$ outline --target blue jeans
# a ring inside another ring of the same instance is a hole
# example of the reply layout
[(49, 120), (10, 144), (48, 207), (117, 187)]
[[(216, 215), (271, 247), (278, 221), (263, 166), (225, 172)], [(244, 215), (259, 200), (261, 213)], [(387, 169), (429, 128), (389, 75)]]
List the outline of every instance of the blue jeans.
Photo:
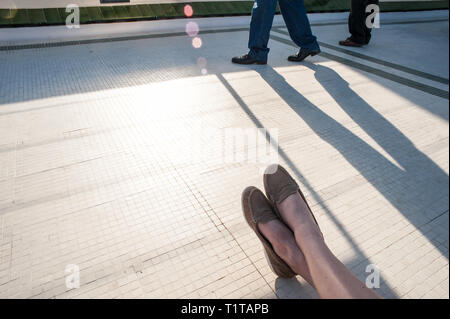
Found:
[(250, 50), (249, 55), (254, 58), (261, 61), (267, 61), (269, 49), (267, 46), (275, 13), (277, 1), (279, 2), (279, 6), (291, 38), (298, 46), (307, 51), (318, 51), (320, 48), (316, 38), (312, 33), (304, 2), (303, 0), (255, 0), (255, 3), (252, 12), (250, 28), (249, 42), (248, 46)]

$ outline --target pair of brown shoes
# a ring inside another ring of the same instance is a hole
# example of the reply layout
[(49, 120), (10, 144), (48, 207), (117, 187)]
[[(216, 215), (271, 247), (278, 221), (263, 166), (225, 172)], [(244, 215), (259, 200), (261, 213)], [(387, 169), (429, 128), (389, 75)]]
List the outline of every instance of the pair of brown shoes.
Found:
[(281, 165), (271, 165), (266, 170), (263, 177), (265, 190), (267, 197), (256, 187), (249, 187), (245, 189), (242, 195), (242, 206), (245, 217), (249, 225), (254, 231), (263, 244), (268, 261), (274, 273), (280, 277), (289, 278), (296, 276), (296, 274), (275, 252), (272, 246), (259, 230), (258, 226), (259, 222), (263, 224), (276, 219), (282, 220), (281, 214), (278, 212), (277, 205), (289, 196), (298, 192), (307, 205), (314, 219), (317, 223), (306, 200), (297, 183)]

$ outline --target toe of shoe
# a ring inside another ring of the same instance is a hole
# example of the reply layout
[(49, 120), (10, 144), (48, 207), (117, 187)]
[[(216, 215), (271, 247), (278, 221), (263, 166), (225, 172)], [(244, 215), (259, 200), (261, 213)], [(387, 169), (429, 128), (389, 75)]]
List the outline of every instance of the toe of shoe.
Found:
[(281, 165), (276, 164), (270, 166), (267, 168), (263, 178), (265, 191), (267, 196), (271, 202), (278, 202), (284, 200), (288, 196), (298, 190), (298, 185), (296, 182), (291, 176)]
[(275, 173), (280, 169), (281, 165), (277, 164), (273, 164), (269, 165), (266, 169), (265, 168), (264, 175), (271, 175)]
[(268, 200), (272, 200), (274, 194), (276, 193), (277, 183), (276, 181), (277, 179), (275, 175), (280, 172), (280, 167), (282, 167), (278, 164), (270, 164), (266, 169), (264, 173), (263, 178), (264, 185), (266, 196), (270, 199)]

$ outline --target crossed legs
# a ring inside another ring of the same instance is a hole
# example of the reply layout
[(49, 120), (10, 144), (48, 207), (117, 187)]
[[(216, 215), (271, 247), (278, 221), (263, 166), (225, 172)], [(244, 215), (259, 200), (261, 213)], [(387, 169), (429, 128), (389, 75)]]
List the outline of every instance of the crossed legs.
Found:
[(326, 244), (321, 232), (314, 219), (306, 203), (300, 194), (296, 192), (275, 205), (283, 221), (277, 219), (264, 223), (259, 223), (258, 228), (265, 238), (271, 243), (276, 254), (284, 260), (296, 274), (300, 275), (314, 287), (321, 298), (356, 298), (360, 299), (371, 298), (380, 298), (375, 292), (368, 288), (332, 253)]

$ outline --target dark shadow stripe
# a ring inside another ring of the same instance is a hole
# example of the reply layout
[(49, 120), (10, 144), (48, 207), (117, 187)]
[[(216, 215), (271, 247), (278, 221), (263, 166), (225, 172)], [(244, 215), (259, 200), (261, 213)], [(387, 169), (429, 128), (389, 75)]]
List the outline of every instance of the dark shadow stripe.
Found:
[[(382, 21), (381, 23), (384, 25), (394, 25), (411, 24), (428, 23), (443, 22), (447, 22), (450, 20), (447, 18), (440, 18), (436, 19), (429, 19), (419, 20), (399, 21), (388, 21), (386, 22)], [(311, 26), (324, 26), (343, 25), (347, 25), (349, 21), (345, 20), (341, 20), (343, 21), (330, 22), (326, 22), (320, 23), (322, 22), (315, 23), (311, 23)], [(284, 28), (286, 27), (274, 27), (275, 29)]]
[[(136, 40), (169, 37), (186, 35), (186, 32), (173, 32), (169, 33), (145, 35), (105, 38), (85, 40), (64, 41), (60, 42), (42, 43), (31, 44), (15, 45), (0, 46), (0, 51), (9, 51), (31, 49), (47, 48), (68, 46), (111, 42)], [(222, 33), (240, 31), (248, 31), (250, 27), (245, 27), (241, 28), (222, 29), (199, 31), (200, 34)], [(384, 24), (398, 24), (430, 22), (448, 21), (448, 19), (439, 19), (435, 20), (429, 20), (425, 21), (421, 20), (417, 21), (409, 21), (386, 23)], [(323, 23), (311, 24), (314, 26), (325, 26), (340, 25), (348, 23), (343, 21), (344, 22), (337, 22)], [(284, 27), (274, 27), (273, 29), (275, 30)]]
[(387, 25), (392, 25), (411, 24), (427, 23), (442, 22), (447, 22), (450, 20), (447, 18), (442, 18), (438, 19), (434, 19), (422, 20), (413, 21), (415, 20), (407, 21), (397, 21), (385, 22), (381, 22), (382, 24)]
[[(395, 75), (344, 58), (324, 52), (321, 55), (327, 58), (359, 69), (382, 77), (393, 81), (422, 91), (449, 100), (449, 92)], [(186, 32), (175, 32), (173, 33), (157, 34), (133, 36), (111, 38), (105, 39), (96, 39), (73, 41), (51, 43), (8, 46), (0, 47), (0, 51), (8, 51), (43, 48), (60, 47), (76, 45), (91, 44), (112, 42), (138, 40), (145, 39), (160, 38), (181, 36), (185, 36)], [(199, 34), (229, 33), (230, 32), (249, 31), (248, 27), (243, 28), (221, 29), (200, 31)], [(279, 42), (296, 47), (291, 41), (272, 35), (271, 38)]]
[[(326, 58), (361, 70), (384, 78), (398, 83), (442, 98), (449, 100), (449, 92), (405, 78), (371, 67), (363, 64), (328, 53), (322, 52), (321, 55)], [(294, 47), (298, 47), (294, 43), (289, 40), (284, 39), (277, 36), (271, 35), (271, 39)]]
[[(428, 73), (400, 65), (396, 64), (356, 52), (319, 41), (319, 44), (324, 47), (343, 53), (372, 62), (378, 64), (385, 66), (407, 73), (414, 75), (434, 81), (448, 85), (450, 80), (448, 79)], [(289, 34), (287, 31), (279, 30), (278, 28), (274, 28), (273, 32), (277, 32), (289, 36)]]
[[(173, 33), (154, 34), (133, 36), (119, 37), (105, 38), (99, 39), (79, 40), (58, 42), (48, 43), (26, 44), (22, 45), (0, 46), (0, 51), (11, 51), (31, 49), (36, 49), (57, 47), (61, 47), (79, 45), (92, 44), (114, 42), (127, 41), (148, 39), (159, 38), (174, 37), (179, 36), (187, 36), (186, 32), (171, 32)], [(200, 31), (199, 34), (206, 34), (223, 33), (232, 32), (247, 31), (250, 29), (247, 27), (243, 28), (220, 29)]]
[[(319, 193), (315, 191), (313, 187), (297, 166), (294, 163), (285, 150), (279, 145), (278, 141), (274, 141), (273, 137), (268, 132), (265, 136), (267, 143), (277, 151), (279, 155), (286, 163), (296, 176), (303, 184), (304, 186), (309, 192), (316, 202), (330, 219), (340, 232), (356, 254), (359, 261), (354, 267), (365, 261), (370, 261), (370, 257), (366, 256), (364, 252), (359, 247), (340, 221), (327, 205), (326, 202)], [(216, 74), (217, 77), (223, 85), (228, 91), (248, 117), (252, 121), (256, 128), (265, 128), (258, 117), (244, 101), (242, 98), (225, 78), (222, 74)], [(395, 298), (396, 294), (392, 289), (387, 281), (382, 279), (389, 294)], [(277, 92), (275, 87), (271, 86), (271, 89)], [(280, 98), (283, 99), (283, 98), (280, 94)], [(288, 102), (285, 102), (291, 107)], [(267, 84), (271, 85), (268, 81)]]

